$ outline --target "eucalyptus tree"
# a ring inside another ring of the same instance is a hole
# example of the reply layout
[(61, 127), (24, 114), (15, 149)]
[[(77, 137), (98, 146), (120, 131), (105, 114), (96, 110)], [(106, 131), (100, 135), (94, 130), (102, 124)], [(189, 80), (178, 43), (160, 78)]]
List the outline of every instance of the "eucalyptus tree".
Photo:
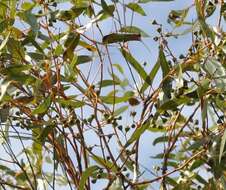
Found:
[[(225, 129), (226, 99), (226, 37), (225, 33), (226, 3), (222, 0), (191, 0), (189, 6), (170, 11), (165, 21), (151, 18), (152, 13), (146, 8), (153, 4), (164, 14), (163, 8), (180, 2), (171, 0), (138, 0), (134, 1), (114, 0), (1, 0), (0, 5), (0, 74), (1, 81), (0, 110), (1, 127), (0, 189), (40, 190), (45, 189), (76, 189), (80, 190), (99, 189), (119, 190), (124, 189), (207, 189), (226, 189), (225, 147), (226, 135)], [(186, 50), (178, 47), (177, 41), (185, 39)], [(148, 160), (149, 165), (144, 163), (144, 159)], [(150, 28), (153, 32), (147, 32)]]

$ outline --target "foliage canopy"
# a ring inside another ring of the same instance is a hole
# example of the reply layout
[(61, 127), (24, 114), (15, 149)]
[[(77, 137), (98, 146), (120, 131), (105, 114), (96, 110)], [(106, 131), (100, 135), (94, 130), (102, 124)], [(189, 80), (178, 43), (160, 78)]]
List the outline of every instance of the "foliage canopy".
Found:
[[(222, 0), (196, 0), (187, 7), (170, 11), (167, 20), (170, 30), (165, 28), (158, 20), (152, 20), (149, 27), (157, 31), (150, 33), (146, 32), (144, 27), (134, 22), (135, 18), (143, 19), (149, 16), (146, 6), (153, 3), (161, 7), (177, 1), (170, 0), (139, 0), (135, 1), (113, 0), (0, 0), (0, 76), (1, 80), (0, 111), (1, 126), (0, 135), (1, 150), (0, 163), (0, 189), (22, 189), (26, 190), (57, 189), (61, 186), (68, 189), (88, 190), (97, 188), (115, 190), (132, 189), (137, 190), (152, 189), (205, 189), (226, 189), (225, 163), (226, 159), (225, 147), (226, 137), (225, 127), (226, 103), (226, 36), (224, 31), (226, 16), (226, 3)], [(158, 55), (151, 60), (137, 56), (137, 50), (140, 49), (152, 54), (148, 43), (154, 44), (158, 50)], [(190, 36), (185, 51), (179, 49), (175, 52), (176, 40)], [(144, 152), (147, 148), (155, 150), (151, 154)], [(141, 161), (148, 158), (148, 166)]]

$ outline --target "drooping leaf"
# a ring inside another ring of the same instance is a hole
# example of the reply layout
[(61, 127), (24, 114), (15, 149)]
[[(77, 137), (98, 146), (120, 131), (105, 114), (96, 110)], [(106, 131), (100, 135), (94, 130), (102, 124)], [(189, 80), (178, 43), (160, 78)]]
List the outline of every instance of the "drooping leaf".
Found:
[[(169, 73), (170, 69), (169, 65), (167, 61), (164, 53), (162, 47), (160, 47), (159, 52), (159, 59), (158, 57), (162, 71), (163, 80), (166, 76), (167, 77), (168, 73)], [(169, 98), (171, 95), (171, 87), (172, 89), (171, 80), (169, 78), (166, 78), (163, 82), (162, 88), (163, 88), (164, 95), (165, 95)]]
[(126, 61), (128, 61), (128, 62), (137, 72), (141, 78), (142, 78), (145, 82), (148, 76), (147, 75), (147, 74), (143, 68), (137, 60), (128, 52), (124, 49), (121, 49), (121, 53), (122, 53)]
[(109, 9), (109, 7), (105, 1), (106, 0), (101, 0), (101, 4), (104, 11), (111, 16), (113, 16), (113, 11), (112, 13), (111, 9)]
[(134, 41), (140, 41), (141, 39), (141, 35), (139, 34), (127, 34), (114, 33), (107, 35), (103, 37), (103, 40), (102, 40), (104, 44), (108, 44), (121, 42)]
[(128, 101), (132, 96), (133, 98), (134, 92), (130, 91), (126, 91), (128, 92), (125, 92), (124, 96), (119, 97), (119, 96), (110, 95), (106, 96), (102, 96), (100, 97), (103, 102), (107, 104), (114, 104), (114, 103), (116, 104)]
[(33, 115), (38, 114), (45, 113), (48, 109), (51, 104), (51, 96), (50, 96), (45, 99), (44, 100), (39, 106), (32, 111), (32, 113)]
[(226, 130), (225, 130), (223, 135), (221, 139), (220, 149), (219, 156), (219, 162), (220, 164), (221, 160), (225, 147), (226, 139)]
[(106, 160), (101, 157), (96, 155), (92, 155), (92, 159), (93, 158), (95, 162), (102, 166), (102, 167), (111, 169), (112, 172), (117, 172), (117, 166), (116, 166), (110, 161)]
[(1, 33), (8, 28), (9, 22), (9, 21), (5, 19), (6, 20), (1, 21), (0, 24), (0, 33)]
[(39, 128), (35, 128), (33, 129), (32, 130), (32, 135), (34, 139), (35, 139), (35, 138), (37, 139), (35, 140), (33, 141), (32, 146), (32, 153), (35, 155), (36, 159), (35, 168), (37, 177), (41, 177), (42, 169), (42, 163), (43, 155), (42, 157), (43, 144), (40, 142), (44, 139), (38, 138), (35, 137), (37, 137), (37, 135), (38, 133), (41, 137), (41, 129)]
[(8, 49), (15, 61), (23, 60), (25, 56), (24, 48), (23, 47), (20, 41), (16, 40), (12, 38), (9, 38), (7, 42), (7, 47)]
[(142, 134), (149, 128), (150, 124), (150, 122), (147, 122), (138, 128), (136, 128), (136, 129), (132, 135), (127, 142), (126, 141), (125, 147), (127, 147), (134, 142), (139, 139)]
[(226, 70), (222, 63), (221, 63), (215, 59), (213, 58), (209, 58), (203, 66), (203, 69), (205, 69), (207, 73), (208, 73), (210, 77), (211, 75), (211, 79), (212, 77), (216, 85), (216, 87), (224, 91), (226, 91)]
[(168, 136), (162, 136), (155, 138), (155, 140), (153, 142), (153, 144), (154, 146), (159, 143), (166, 142), (168, 141)]
[(74, 56), (74, 51), (78, 44), (80, 39), (80, 35), (79, 34), (71, 33), (68, 36), (67, 41), (66, 39), (64, 46), (65, 44), (66, 49), (64, 53), (63, 54), (63, 59), (66, 60), (68, 60), (66, 59), (72, 60)]
[(84, 190), (85, 188), (86, 181), (87, 181), (90, 176), (92, 176), (95, 171), (99, 169), (98, 166), (91, 166), (87, 168), (82, 174), (79, 185), (78, 190)]
[(196, 11), (198, 16), (198, 20), (201, 28), (203, 32), (204, 36), (209, 37), (212, 41), (213, 43), (214, 41), (214, 33), (210, 28), (208, 24), (206, 23), (204, 13), (203, 15), (203, 10), (202, 1), (196, 0), (195, 1), (196, 7)]
[(178, 106), (186, 104), (190, 102), (191, 100), (190, 98), (181, 96), (180, 98), (176, 98), (169, 100), (165, 102), (159, 107), (158, 111), (162, 112), (168, 110), (175, 110)]
[(160, 63), (159, 60), (158, 60), (152, 69), (147, 78), (147, 79), (149, 82), (150, 83), (146, 82), (145, 82), (141, 88), (141, 90), (139, 91), (144, 92), (148, 87), (148, 86), (152, 85), (153, 82), (158, 71), (160, 67)]
[(118, 85), (121, 83), (119, 81), (109, 80), (105, 80), (101, 81), (97, 84), (100, 86), (101, 84), (101, 87), (105, 87), (114, 85)]
[(83, 106), (86, 104), (84, 102), (76, 100), (70, 99), (66, 99), (68, 100), (61, 98), (57, 98), (56, 100), (61, 106), (66, 107), (78, 108)]
[(38, 24), (36, 16), (30, 11), (32, 10), (26, 10), (28, 11), (19, 12), (18, 15), (20, 18), (30, 25), (30, 27), (32, 31), (32, 35), (35, 37), (36, 37), (39, 31), (39, 24)]
[(135, 26), (124, 26), (126, 27), (122, 27), (120, 30), (120, 32), (131, 33), (139, 34), (143, 37), (149, 37), (149, 35), (139, 28)]
[(115, 116), (117, 116), (121, 114), (126, 111), (129, 107), (130, 106), (123, 106), (115, 110), (114, 115)]
[(36, 134), (39, 134), (36, 139), (37, 139), (39, 144), (37, 145), (35, 145), (39, 147), (40, 145), (43, 146), (43, 144), (44, 144), (49, 133), (52, 132), (55, 126), (53, 125), (49, 125), (47, 126), (46, 126), (43, 128), (37, 133), (37, 132), (36, 130)]
[(179, 10), (172, 10), (169, 14), (169, 22), (173, 22), (176, 26), (177, 27), (178, 27), (184, 24), (184, 21), (188, 13), (189, 9), (190, 8), (185, 8), (187, 9)]
[(77, 65), (78, 65), (86, 63), (93, 61), (93, 57), (92, 56), (84, 55), (81, 55), (77, 56), (76, 66)]
[(139, 0), (138, 3), (143, 3), (156, 2), (166, 2), (175, 1), (173, 0)]
[(136, 3), (130, 3), (126, 5), (128, 8), (137, 13), (143, 16), (146, 16), (146, 14), (142, 7), (138, 4)]

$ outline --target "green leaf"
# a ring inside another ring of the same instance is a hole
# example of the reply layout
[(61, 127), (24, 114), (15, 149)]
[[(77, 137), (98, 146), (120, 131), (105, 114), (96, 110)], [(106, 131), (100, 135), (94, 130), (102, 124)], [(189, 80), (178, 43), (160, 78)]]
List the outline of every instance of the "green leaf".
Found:
[(130, 53), (123, 49), (120, 50), (124, 57), (126, 61), (128, 61), (132, 67), (136, 70), (140, 77), (141, 77), (145, 82), (148, 76), (147, 75), (147, 74), (143, 68), (139, 63)]
[(104, 11), (111, 16), (114, 16), (113, 13), (109, 8), (109, 7), (105, 1), (106, 0), (101, 0), (101, 4)]
[(164, 53), (162, 47), (160, 47), (159, 52), (159, 61), (161, 66), (163, 77), (164, 78), (169, 73), (170, 69), (169, 65), (167, 61)]
[(123, 106), (115, 110), (114, 115), (115, 116), (117, 116), (121, 114), (126, 111), (129, 107), (130, 106)]
[(226, 130), (224, 130), (224, 133), (221, 139), (220, 149), (219, 156), (219, 164), (221, 161), (221, 159), (224, 151), (226, 139)]
[(148, 86), (152, 85), (154, 79), (160, 67), (160, 61), (158, 60), (152, 69), (147, 78), (147, 80), (150, 82), (147, 83), (146, 81), (141, 88), (141, 90), (139, 91), (144, 92), (148, 87)]
[(42, 154), (43, 146), (42, 142), (44, 142), (45, 141), (41, 138), (36, 138), (38, 133), (40, 135), (42, 134), (40, 134), (42, 130), (39, 128), (35, 128), (33, 129), (32, 130), (32, 135), (36, 140), (33, 141), (32, 146), (32, 153), (35, 154), (36, 160), (35, 166), (34, 169), (35, 167), (37, 177), (41, 177), (42, 171), (42, 158), (43, 158)]
[(205, 162), (202, 160), (195, 160), (192, 164), (190, 168), (191, 171), (198, 168), (204, 164)]
[(46, 58), (44, 54), (41, 53), (31, 52), (26, 53), (33, 59), (36, 61), (41, 61), (45, 59)]
[(36, 5), (34, 3), (26, 2), (24, 2), (21, 6), (22, 9), (26, 11), (31, 9)]
[(24, 49), (20, 41), (16, 40), (12, 38), (9, 38), (7, 42), (7, 47), (9, 51), (14, 59), (15, 60), (17, 61), (22, 60), (24, 59), (25, 55)]
[(105, 87), (115, 85), (119, 85), (120, 83), (120, 81), (108, 80), (103, 80), (99, 82), (98, 85), (98, 86)]
[(100, 97), (103, 102), (107, 104), (114, 104), (114, 103), (116, 104), (128, 101), (130, 98), (134, 96), (134, 92), (130, 91), (128, 91), (124, 94), (125, 95), (121, 97), (115, 96), (114, 98), (114, 95), (102, 96)]
[(3, 70), (2, 72), (7, 74), (14, 75), (18, 73), (22, 73), (20, 72), (26, 71), (32, 68), (32, 66), (30, 65), (14, 64), (12, 65), (11, 65), (8, 67), (4, 69)]
[(210, 28), (208, 25), (205, 20), (205, 16), (202, 13), (202, 6), (201, 4), (202, 2), (198, 0), (195, 0), (196, 7), (196, 11), (198, 16), (198, 20), (204, 35), (207, 37), (209, 37), (212, 41), (213, 43), (214, 41), (214, 33)]
[(146, 123), (141, 126), (142, 127), (136, 128), (136, 129), (132, 135), (127, 142), (126, 141), (125, 147), (127, 147), (135, 141), (139, 139), (142, 134), (149, 128), (150, 124), (150, 122), (146, 122)]
[(153, 144), (154, 146), (159, 143), (166, 142), (168, 141), (168, 136), (159, 136), (161, 137), (157, 137), (153, 142)]
[(200, 175), (196, 173), (195, 175), (195, 179), (202, 184), (206, 185), (207, 184), (209, 183), (205, 180), (207, 179), (205, 179)]
[(80, 39), (79, 43), (80, 47), (81, 45), (82, 47), (87, 49), (88, 51), (95, 52), (97, 51), (96, 47), (94, 47), (94, 46), (87, 43), (88, 42), (82, 41)]
[[(6, 19), (0, 22), (0, 33), (2, 33), (7, 29), (9, 29), (9, 27), (12, 27), (11, 29), (13, 29), (12, 24), (13, 25), (15, 20), (13, 19)], [(9, 31), (8, 33), (10, 33)]]
[(44, 99), (44, 100), (37, 108), (32, 111), (32, 113), (33, 115), (38, 114), (45, 113), (48, 109), (51, 104), (51, 96), (47, 97), (49, 98)]
[(63, 59), (65, 60), (70, 59), (68, 60), (72, 60), (74, 56), (74, 51), (78, 44), (80, 39), (80, 35), (76, 33), (70, 33), (68, 36), (67, 41), (66, 39), (64, 46), (65, 44), (66, 49), (64, 53), (63, 54)]
[(103, 37), (103, 40), (102, 40), (104, 44), (108, 44), (121, 42), (134, 41), (140, 41), (141, 39), (141, 35), (139, 34), (123, 34), (114, 33), (107, 35)]
[(149, 35), (139, 28), (135, 26), (127, 26), (123, 27), (118, 31), (128, 33), (134, 33), (139, 34), (143, 37), (149, 37)]
[(216, 85), (216, 87), (224, 91), (226, 91), (226, 70), (222, 63), (213, 58), (208, 58), (205, 64), (203, 64), (203, 68), (213, 79)]
[(138, 4), (136, 3), (130, 3), (126, 5), (128, 8), (137, 13), (143, 16), (146, 16), (146, 14), (142, 7)]
[(55, 126), (53, 125), (49, 125), (45, 127), (40, 130), (39, 133), (37, 133), (37, 130), (36, 133), (37, 134), (39, 134), (36, 139), (38, 140), (39, 144), (39, 145), (43, 145), (44, 144), (47, 137), (49, 133), (53, 130)]
[(138, 3), (143, 3), (156, 2), (166, 2), (175, 1), (173, 0), (139, 0)]
[(124, 74), (124, 71), (122, 66), (118, 64), (113, 64), (113, 66), (117, 68), (118, 71), (122, 74)]
[(108, 12), (107, 12), (102, 9), (97, 15), (97, 17), (100, 17), (96, 20), (100, 21), (104, 20), (110, 17), (111, 17), (111, 14), (112, 16), (115, 10), (115, 6), (113, 5), (109, 5), (107, 6), (108, 8)]
[(82, 8), (86, 8), (90, 6), (90, 1), (88, 0), (73, 0), (73, 4), (77, 7)]
[[(162, 47), (160, 47), (159, 52), (159, 59), (158, 57), (161, 67), (162, 71), (162, 75), (164, 79), (168, 74), (170, 70), (170, 69), (169, 65), (167, 61), (164, 53)], [(168, 78), (164, 80), (163, 83), (162, 87), (163, 89), (164, 95), (166, 95), (168, 97), (172, 96), (171, 95), (171, 87), (172, 89), (171, 80)]]
[(86, 63), (93, 61), (93, 57), (92, 56), (84, 55), (79, 55), (77, 58), (76, 65), (78, 65)]
[(175, 110), (178, 106), (186, 104), (190, 102), (191, 100), (191, 99), (187, 97), (181, 96), (180, 98), (176, 98), (169, 100), (165, 102), (159, 107), (158, 111), (163, 112), (167, 110)]
[(70, 99), (57, 98), (56, 100), (61, 106), (66, 107), (78, 108), (81, 107), (85, 105), (85, 103), (81, 101)]
[(117, 170), (117, 166), (115, 165), (111, 162), (107, 160), (103, 159), (103, 158), (96, 155), (92, 155), (93, 160), (97, 163), (105, 168), (111, 169), (111, 171), (115, 173), (119, 170)]
[(31, 29), (33, 33), (34, 36), (36, 37), (39, 31), (39, 25), (37, 21), (37, 19), (35, 15), (30, 12), (32, 11), (24, 11), (23, 13), (19, 14), (23, 19), (24, 21), (28, 23), (31, 27)]
[(184, 21), (188, 13), (189, 9), (190, 8), (185, 8), (187, 9), (179, 10), (172, 10), (169, 14), (169, 22), (173, 22), (176, 26), (177, 27), (178, 27), (184, 24)]
[(87, 181), (90, 176), (92, 176), (95, 171), (99, 169), (98, 166), (91, 166), (87, 168), (82, 174), (79, 185), (78, 190), (84, 190), (85, 188), (86, 181)]

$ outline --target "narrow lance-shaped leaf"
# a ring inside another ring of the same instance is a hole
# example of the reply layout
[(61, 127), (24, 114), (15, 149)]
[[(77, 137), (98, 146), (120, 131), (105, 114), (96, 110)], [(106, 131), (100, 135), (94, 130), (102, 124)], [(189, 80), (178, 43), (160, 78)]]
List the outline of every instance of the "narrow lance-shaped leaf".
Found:
[(82, 177), (81, 177), (78, 190), (83, 190), (85, 189), (85, 185), (88, 178), (93, 175), (93, 174), (97, 169), (98, 171), (98, 166), (91, 166), (85, 170), (82, 174)]
[(111, 16), (113, 16), (113, 13), (109, 8), (106, 2), (104, 1), (106, 0), (101, 0), (101, 4), (104, 11)]
[(143, 37), (149, 37), (149, 35), (139, 28), (135, 26), (124, 26), (126, 27), (122, 27), (120, 30), (120, 32), (133, 33), (135, 33), (139, 34)]
[(123, 106), (115, 110), (114, 115), (115, 116), (117, 116), (121, 114), (129, 108), (129, 106)]
[(139, 0), (138, 3), (143, 3), (156, 2), (170, 2), (175, 0)]
[(143, 16), (146, 16), (146, 14), (142, 7), (138, 4), (136, 3), (130, 3), (126, 5), (128, 8), (137, 13)]
[(121, 97), (112, 95), (104, 96), (100, 97), (103, 102), (107, 104), (112, 104), (116, 103), (114, 104), (125, 102), (129, 100), (130, 98), (134, 96), (134, 93), (132, 91), (128, 91), (124, 94), (125, 95)]
[(150, 82), (145, 82), (142, 87), (141, 90), (141, 92), (144, 92), (148, 87), (148, 86), (152, 84), (155, 77), (160, 67), (160, 63), (159, 60), (158, 60), (152, 69), (147, 78), (147, 80)]
[(63, 59), (65, 60), (70, 59), (68, 60), (72, 60), (74, 55), (74, 51), (78, 44), (80, 39), (80, 35), (78, 34), (70, 33), (68, 36), (68, 37), (65, 43), (66, 50), (65, 51), (63, 54)]
[(34, 114), (40, 114), (46, 112), (51, 104), (51, 96), (50, 96), (44, 100), (43, 103), (42, 103), (34, 110), (33, 110), (32, 114), (36, 115)]
[(168, 141), (168, 136), (161, 136), (159, 137), (154, 140), (152, 144), (155, 146), (155, 145), (159, 143), (166, 142)]
[[(41, 177), (42, 169), (42, 150), (43, 146), (39, 139), (37, 138), (35, 138), (37, 139), (33, 141), (32, 146), (32, 151), (35, 155), (37, 159), (36, 160), (35, 166), (37, 167), (33, 167), (36, 169), (37, 177)], [(32, 131), (32, 135), (33, 137), (37, 137), (37, 134), (40, 134), (41, 133), (41, 129), (39, 128), (34, 128)]]
[(226, 141), (226, 130), (225, 130), (221, 140), (220, 148), (219, 157), (219, 162), (220, 164), (221, 160), (224, 150)]
[[(170, 70), (170, 69), (169, 65), (167, 61), (164, 53), (162, 47), (160, 47), (159, 52), (159, 60), (161, 67), (162, 71), (163, 79), (167, 76)], [(171, 80), (168, 78), (163, 81), (163, 86), (162, 86), (164, 94), (168, 97), (170, 97), (171, 89), (172, 85), (171, 84)]]
[(112, 162), (102, 158), (102, 157), (95, 155), (92, 156), (92, 157), (94, 161), (105, 168), (111, 169), (112, 172), (117, 172), (118, 171), (117, 166), (112, 163)]
[(135, 58), (128, 52), (124, 49), (121, 49), (121, 52), (126, 60), (137, 72), (141, 78), (142, 78), (145, 82), (147, 78), (147, 74), (143, 68)]
[(103, 40), (102, 40), (104, 44), (108, 44), (121, 42), (134, 41), (140, 41), (141, 39), (141, 35), (139, 34), (123, 34), (114, 33), (107, 35), (103, 37)]
[(206, 37), (211, 37), (209, 38), (213, 41), (211, 42), (214, 42), (214, 36), (213, 32), (209, 27), (205, 20), (205, 16), (201, 13), (203, 13), (202, 9), (204, 9), (204, 7), (202, 7), (202, 1), (196, 0), (195, 1), (196, 7), (196, 11), (198, 16), (198, 20), (200, 25), (203, 32)]
[(127, 147), (135, 141), (140, 138), (141, 135), (147, 130), (150, 125), (150, 122), (146, 122), (146, 123), (141, 126), (142, 127), (136, 128), (136, 129), (130, 138), (125, 145), (125, 147)]

